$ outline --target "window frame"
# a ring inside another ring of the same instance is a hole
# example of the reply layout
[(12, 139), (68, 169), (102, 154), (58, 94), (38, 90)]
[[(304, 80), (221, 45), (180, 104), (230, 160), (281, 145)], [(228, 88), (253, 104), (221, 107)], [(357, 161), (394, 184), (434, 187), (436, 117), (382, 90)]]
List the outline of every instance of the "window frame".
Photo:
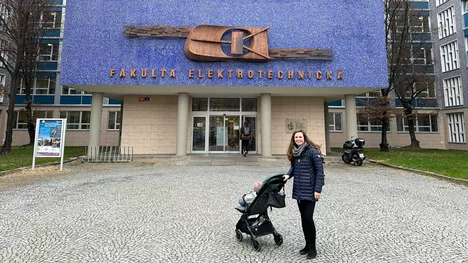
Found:
[[(329, 112), (328, 121), (329, 119), (329, 124), (328, 128), (330, 132), (340, 132), (344, 131), (342, 129), (342, 116), (343, 116), (342, 112)], [(339, 115), (339, 125), (337, 125), (337, 119)], [(339, 126), (339, 129), (337, 129), (337, 126)], [(330, 115), (332, 115), (331, 119), (330, 116)], [(333, 120), (333, 123), (330, 121)]]
[(460, 68), (458, 52), (459, 52), (458, 46), (458, 42), (459, 41), (455, 40), (440, 46), (440, 53), (441, 69), (443, 73), (451, 71)]
[[(116, 131), (120, 130), (121, 124), (121, 111), (109, 111), (108, 114), (108, 121), (107, 130), (112, 131)], [(111, 123), (114, 127), (114, 128), (111, 127)], [(113, 115), (115, 116), (110, 116)], [(112, 124), (111, 122), (112, 120)]]
[(466, 134), (465, 127), (464, 114), (462, 113), (449, 113), (451, 114), (447, 114), (447, 122), (448, 138), (448, 142), (451, 143), (466, 143)]
[[(60, 111), (60, 118), (66, 118), (67, 120), (67, 130), (89, 130), (90, 127), (91, 111)], [(79, 122), (71, 122), (70, 117), (70, 113), (79, 113)], [(88, 116), (89, 122), (83, 122), (83, 113), (90, 116)]]
[[(361, 120), (365, 119), (365, 117), (360, 117), (360, 115), (365, 115), (370, 116), (366, 113), (356, 113), (357, 123), (357, 128), (358, 132), (381, 132), (382, 124), (375, 120), (373, 121), (369, 120), (369, 117), (367, 117), (367, 123), (365, 124), (361, 124)], [(390, 125), (388, 125), (387, 130), (387, 132), (390, 132)]]
[(454, 77), (443, 79), (442, 84), (443, 84), (444, 98), (444, 103), (445, 107), (459, 106), (463, 106), (464, 101), (463, 100), (463, 93), (462, 80), (461, 76), (454, 76)]
[[(34, 84), (33, 94), (38, 95), (51, 95), (55, 94), (56, 82), (57, 80), (58, 79), (49, 77), (39, 78), (36, 75), (34, 82), (35, 86)], [(47, 82), (47, 86), (46, 88), (42, 87), (38, 88), (38, 81), (42, 81), (40, 80), (46, 80)], [(45, 93), (38, 93), (39, 89), (41, 91), (45, 91)], [(51, 83), (53, 83), (52, 87), (51, 84)]]
[[(22, 113), (26, 114), (26, 110), (22, 109), (23, 110), (18, 110), (14, 112), (14, 120), (13, 129), (16, 130), (27, 130), (27, 122), (19, 122), (20, 116), (21, 112)], [(33, 116), (33, 120), (37, 119), (38, 118), (53, 118), (53, 111), (34, 111), (32, 112)], [(44, 113), (44, 115), (42, 116), (36, 116), (40, 114), (38, 113)], [(23, 117), (26, 119), (26, 116)], [(21, 128), (18, 127), (21, 125)]]
[[(438, 121), (438, 117), (437, 115), (425, 114), (420, 114), (415, 116), (415, 132), (418, 133), (439, 133)], [(402, 117), (398, 117), (396, 118), (397, 128), (397, 132), (409, 132), (407, 121), (407, 119)], [(426, 117), (429, 116), (429, 125), (425, 125), (419, 124), (422, 120), (417, 117)], [(429, 131), (420, 130), (425, 128), (429, 128)], [(433, 126), (438, 128), (436, 130), (433, 129)], [(435, 124), (433, 125), (434, 120)]]

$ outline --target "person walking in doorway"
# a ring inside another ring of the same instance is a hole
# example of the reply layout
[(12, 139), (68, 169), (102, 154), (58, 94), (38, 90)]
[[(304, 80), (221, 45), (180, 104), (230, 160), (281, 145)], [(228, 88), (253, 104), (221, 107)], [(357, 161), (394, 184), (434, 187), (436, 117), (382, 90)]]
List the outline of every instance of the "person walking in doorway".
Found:
[(244, 122), (244, 124), (241, 129), (240, 134), (241, 132), (242, 150), (241, 148), (243, 156), (246, 157), (248, 153), (249, 142), (252, 140), (252, 134), (251, 129), (247, 122)]
[(301, 217), (302, 228), (306, 244), (304, 248), (298, 252), (302, 255), (307, 255), (308, 260), (317, 257), (316, 242), (316, 230), (313, 217), (315, 206), (320, 197), (324, 183), (324, 170), (319, 146), (311, 141), (302, 130), (293, 132), (287, 152), (288, 160), (292, 163), (288, 173), (283, 176), (285, 182), (292, 177), (294, 177), (292, 198), (297, 200), (298, 205)]

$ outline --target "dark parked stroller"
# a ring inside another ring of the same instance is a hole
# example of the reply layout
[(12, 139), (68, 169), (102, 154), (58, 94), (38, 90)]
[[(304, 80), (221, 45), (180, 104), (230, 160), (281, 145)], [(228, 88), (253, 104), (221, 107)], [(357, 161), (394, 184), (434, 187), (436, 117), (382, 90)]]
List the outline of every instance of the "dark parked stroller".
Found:
[(250, 205), (246, 205), (244, 208), (235, 208), (243, 214), (236, 225), (236, 237), (238, 241), (243, 241), (243, 233), (250, 235), (254, 249), (259, 252), (262, 248), (256, 238), (258, 237), (273, 234), (276, 245), (281, 245), (283, 241), (282, 235), (277, 232), (268, 216), (268, 207), (282, 208), (285, 207), (284, 185), (283, 174), (272, 174), (268, 179), (265, 179), (257, 193), (257, 195)]

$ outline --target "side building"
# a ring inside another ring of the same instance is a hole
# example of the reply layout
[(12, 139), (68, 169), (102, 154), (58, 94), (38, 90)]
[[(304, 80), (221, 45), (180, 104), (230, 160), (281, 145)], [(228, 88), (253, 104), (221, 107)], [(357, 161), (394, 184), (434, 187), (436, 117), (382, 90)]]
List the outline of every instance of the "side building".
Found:
[(434, 51), (434, 55), (440, 62), (435, 65), (438, 76), (437, 81), (439, 106), (440, 104), (442, 109), (443, 128), (446, 134), (445, 139), (447, 142), (447, 149), (451, 149), (468, 150), (466, 132), (468, 127), (465, 121), (468, 115), (468, 0), (430, 0), (432, 21), (432, 27), (438, 29), (437, 33), (433, 35)]
[[(429, 79), (435, 79), (427, 82), (427, 89), (422, 91), (413, 102), (415, 106), (416, 115), (415, 128), (416, 137), (419, 141), (422, 148), (428, 148), (445, 149), (447, 146), (444, 139), (443, 121), (438, 114), (440, 108), (438, 105), (436, 97), (437, 92), (434, 83), (436, 76), (434, 69), (434, 65), (431, 34), (435, 31), (431, 26), (431, 21), (429, 5), (429, 1), (407, 1), (413, 11), (408, 17), (398, 19), (395, 23), (409, 24), (409, 38), (411, 49), (405, 52), (409, 55), (406, 59), (413, 68), (423, 68)], [(356, 99), (357, 111), (358, 136), (366, 139), (366, 147), (378, 148), (381, 141), (381, 132), (382, 126), (380, 121), (373, 120), (368, 118), (367, 114), (360, 110), (363, 106), (363, 101), (370, 100), (381, 95), (380, 91), (358, 95)], [(331, 147), (341, 147), (344, 141), (347, 140), (346, 123), (343, 121), (344, 111), (346, 104), (344, 100), (339, 100), (329, 104), (329, 126), (331, 142)], [(387, 138), (388, 142), (391, 147), (402, 147), (410, 145), (410, 138), (407, 120), (401, 116), (390, 118), (390, 126), (387, 130)], [(394, 105), (402, 110), (402, 104), (394, 92), (390, 92), (389, 97)], [(399, 12), (398, 8), (392, 7), (388, 7), (391, 12), (395, 11)], [(394, 1), (385, 1), (385, 3), (391, 5)], [(400, 9), (404, 7), (406, 3), (399, 5)], [(399, 26), (396, 27), (397, 33), (400, 33)]]
[[(42, 15), (49, 17), (44, 21), (48, 21), (44, 26), (44, 30), (39, 49), (37, 72), (32, 91), (33, 109), (33, 118), (67, 118), (67, 133), (66, 144), (70, 146), (82, 146), (88, 143), (91, 109), (91, 94), (66, 86), (60, 85), (59, 81), (61, 72), (61, 62), (64, 22), (66, 18), (66, 0), (53, 0), (54, 6), (52, 12)], [(102, 113), (103, 125), (101, 129), (101, 145), (118, 145), (119, 131), (120, 101), (104, 98), (103, 103), (104, 108)], [(29, 143), (25, 105), (25, 93), (23, 84), (21, 81), (15, 103), (13, 145), (23, 145)], [(0, 144), (4, 141), (6, 128), (8, 99), (7, 94), (0, 91)], [(9, 74), (0, 66), (0, 82), (9, 87)], [(6, 8), (1, 8), (0, 2), (0, 13), (6, 12)]]

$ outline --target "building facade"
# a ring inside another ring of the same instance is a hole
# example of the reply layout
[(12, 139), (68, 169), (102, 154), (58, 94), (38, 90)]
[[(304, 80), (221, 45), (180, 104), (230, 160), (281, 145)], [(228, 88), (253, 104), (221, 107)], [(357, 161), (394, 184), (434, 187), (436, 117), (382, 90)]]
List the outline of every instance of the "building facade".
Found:
[[(311, 9), (305, 1), (299, 1), (296, 5), (263, 1), (232, 7), (222, 3), (217, 10), (211, 2), (203, 3), (196, 11), (204, 16), (195, 16), (192, 10), (175, 10), (170, 3), (158, 1), (143, 1), (139, 4), (123, 3), (127, 11), (116, 10), (115, 5), (98, 1), (88, 1), (79, 5), (76, 1), (59, 0), (52, 15), (55, 19), (47, 30), (41, 45), (40, 63), (33, 96), (35, 117), (66, 117), (68, 121), (66, 145), (116, 145), (133, 147), (136, 154), (239, 153), (239, 128), (245, 120), (253, 126), (254, 137), (250, 151), (262, 154), (262, 132), (269, 128), (267, 153), (283, 155), (293, 129), (304, 128), (318, 144), (328, 147), (340, 147), (351, 135), (366, 138), (366, 147), (379, 147), (381, 126), (352, 112), (361, 106), (360, 99), (372, 98), (376, 89), (387, 87), (385, 71), (382, 50), (382, 5), (362, 1), (361, 8), (367, 17), (351, 22), (350, 10), (357, 8), (346, 1), (333, 2), (337, 9), (330, 13), (328, 4), (320, 3)], [(160, 38), (126, 36), (123, 28), (130, 25), (157, 25), (197, 27), (201, 24), (261, 28), (268, 26), (268, 45), (274, 48), (306, 48), (315, 47), (333, 50), (333, 60), (273, 60), (262, 62), (232, 60), (217, 62), (204, 62), (191, 60), (184, 55), (185, 38), (172, 37)], [(438, 111), (438, 106), (420, 107), (416, 130), (422, 148), (450, 148), (446, 118), (425, 114)], [(413, 1), (421, 10), (421, 25), (413, 28), (425, 35), (426, 51), (414, 59), (432, 64), (432, 48), (429, 28), (436, 28), (429, 21), (429, 1)], [(14, 146), (28, 143), (23, 92), (21, 88), (16, 103)], [(388, 138), (390, 145), (394, 147), (409, 145), (409, 137), (405, 120), (394, 118), (391, 122)], [(101, 111), (98, 120), (99, 132), (90, 133), (92, 115), (95, 110)], [(6, 110), (0, 109), (0, 140), (5, 136)], [(277, 21), (276, 17), (284, 17), (285, 6), (290, 9), (289, 16), (297, 18)], [(428, 90), (425, 100), (431, 100), (442, 93)], [(104, 103), (92, 110), (93, 95)], [(239, 17), (232, 17), (232, 10), (246, 13)], [(308, 27), (311, 23), (320, 24), (321, 29)], [(162, 9), (175, 16), (161, 15)], [(263, 6), (268, 6), (272, 12), (266, 14)], [(338, 21), (334, 21), (333, 15), (343, 17)], [(72, 21), (63, 32), (69, 17)], [(346, 107), (346, 101), (357, 106)], [(226, 14), (219, 20), (218, 12)], [(379, 26), (364, 26), (368, 22)], [(160, 11), (150, 11), (156, 6)], [(187, 140), (180, 142), (181, 135)], [(180, 118), (188, 119), (181, 123)]]
[(440, 62), (435, 64), (438, 74), (437, 83), (438, 91), (438, 101), (442, 109), (441, 113), (443, 121), (443, 128), (446, 134), (444, 139), (447, 143), (447, 149), (468, 150), (467, 140), (466, 136), (467, 126), (465, 120), (468, 113), (468, 38), (468, 1), (464, 0), (460, 1), (448, 0), (430, 0), (431, 7), (432, 27), (437, 29), (437, 33), (433, 35), (434, 51), (434, 55)]
[[(68, 1), (62, 55), (61, 84), (93, 94), (90, 120), (89, 147), (100, 145), (99, 131), (103, 124), (102, 98), (107, 97), (122, 101), (122, 115), (120, 145), (132, 147), (136, 154), (239, 153), (239, 131), (243, 122), (248, 122), (252, 127), (254, 135), (251, 151), (266, 156), (285, 153), (293, 130), (304, 129), (314, 141), (326, 148), (330, 146), (328, 132), (328, 103), (343, 98), (353, 102), (356, 95), (385, 87), (387, 80), (384, 28), (382, 21), (383, 3), (360, 0), (360, 6), (346, 1), (316, 1), (312, 7), (308, 1), (296, 1), (292, 3), (264, 1), (234, 5), (221, 1), (201, 1), (195, 7), (189, 1), (179, 1), (175, 9), (173, 2), (149, 0), (136, 2), (120, 1)], [(348, 135), (357, 135), (355, 104), (345, 108)], [(312, 59), (303, 59), (304, 49), (318, 49)], [(283, 57), (286, 48), (296, 49), (294, 57)], [(363, 14), (356, 19), (355, 12)]]

